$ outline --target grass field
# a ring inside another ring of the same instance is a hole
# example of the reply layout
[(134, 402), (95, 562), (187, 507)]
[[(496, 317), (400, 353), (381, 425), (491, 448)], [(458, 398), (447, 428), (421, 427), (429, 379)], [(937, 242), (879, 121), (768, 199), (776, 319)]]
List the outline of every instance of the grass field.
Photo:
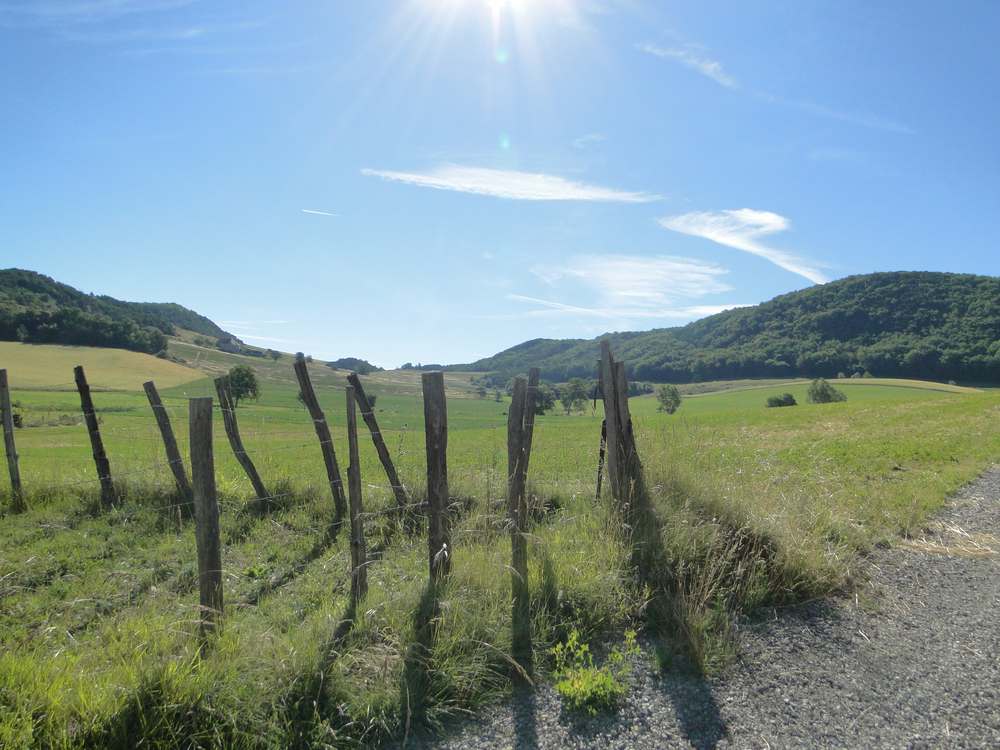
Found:
[[(149, 746), (267, 747), (352, 746), (399, 734), (412, 722), (436, 723), (474, 709), (510, 688), (510, 542), (505, 528), (506, 404), (475, 398), (467, 375), (449, 373), (449, 475), (455, 508), (453, 574), (441, 592), (433, 644), (421, 641), (420, 617), (427, 608), (425, 537), (421, 529), (385, 513), (393, 499), (365, 432), (361, 458), (369, 549), (375, 550), (363, 612), (348, 613), (348, 539), (327, 533), (333, 509), (316, 440), (286, 358), (275, 363), (247, 357), (261, 371), (262, 398), (237, 410), (247, 447), (275, 499), (256, 504), (217, 421), (215, 451), (221, 500), (227, 616), (221, 640), (201, 659), (196, 651), (197, 589), (193, 525), (173, 494), (161, 444), (135, 372), (119, 373), (119, 365), (85, 361), (92, 385), (119, 389), (95, 393), (113, 473), (123, 486), (123, 503), (110, 513), (97, 511), (96, 483), (86, 431), (79, 425), (33, 427), (16, 432), (30, 511), (0, 518), (0, 747), (131, 747), (140, 733)], [(652, 396), (630, 401), (651, 495), (649, 513), (634, 534), (625, 533), (607, 498), (593, 500), (601, 411), (538, 418), (529, 479), (533, 510), (529, 557), (535, 661), (544, 673), (547, 649), (577, 627), (586, 638), (614, 638), (636, 624), (666, 639), (659, 657), (666, 668), (723, 669), (733, 651), (728, 624), (739, 614), (852, 586), (857, 554), (918, 527), (953, 490), (1000, 457), (1000, 393), (907, 381), (837, 381), (849, 395), (846, 403), (807, 405), (804, 382), (742, 382), (739, 388), (686, 397), (677, 415), (659, 414)], [(391, 372), (364, 379), (378, 397), (376, 413), (405, 485), (420, 499), (425, 478), (419, 372)], [(31, 346), (3, 359), (24, 414), (45, 424), (79, 411), (76, 393), (52, 388), (71, 381), (76, 350), (39, 364)], [(186, 397), (213, 394), (207, 373), (225, 371), (237, 358), (185, 343), (170, 348), (199, 369), (190, 379), (158, 382), (186, 457)], [(345, 469), (343, 374), (315, 364), (311, 371)], [(798, 407), (765, 410), (767, 395), (794, 393)], [(336, 632), (349, 613), (354, 627)]]

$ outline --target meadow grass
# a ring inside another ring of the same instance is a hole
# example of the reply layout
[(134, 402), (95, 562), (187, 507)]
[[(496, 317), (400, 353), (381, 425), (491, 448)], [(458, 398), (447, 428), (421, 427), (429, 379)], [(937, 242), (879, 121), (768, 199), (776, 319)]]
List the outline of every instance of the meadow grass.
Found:
[[(473, 711), (509, 690), (511, 673), (510, 543), (505, 518), (506, 404), (474, 398), (466, 375), (449, 376), (449, 465), (453, 512), (453, 575), (438, 588), (427, 585), (426, 537), (419, 520), (386, 513), (394, 501), (366, 433), (361, 444), (370, 592), (359, 608), (350, 608), (347, 535), (330, 533), (332, 504), (316, 439), (285, 362), (268, 365), (261, 400), (238, 408), (243, 438), (275, 500), (257, 504), (216, 420), (215, 449), (221, 508), (226, 616), (222, 635), (203, 658), (198, 657), (196, 560), (191, 515), (175, 493), (145, 397), (133, 391), (95, 392), (109, 456), (123, 496), (117, 509), (100, 510), (86, 431), (79, 425), (33, 427), (16, 432), (30, 511), (0, 517), (5, 542), (0, 557), (0, 741), (2, 747), (131, 747), (140, 735), (149, 747), (335, 747), (367, 744)], [(549, 649), (575, 629), (584, 640), (613, 638), (636, 625), (658, 636), (663, 667), (719, 671), (733, 656), (732, 622), (765, 604), (780, 605), (850, 587), (860, 552), (918, 528), (949, 494), (1000, 456), (1000, 393), (853, 381), (845, 404), (805, 405), (805, 384), (774, 383), (685, 399), (677, 415), (660, 414), (650, 396), (631, 400), (648, 487), (629, 526), (607, 498), (593, 499), (601, 410), (537, 419), (530, 475), (529, 587), (535, 663), (545, 675)], [(365, 380), (378, 399), (375, 411), (403, 480), (418, 501), (425, 481), (422, 408), (417, 373), (390, 373)], [(317, 392), (330, 420), (342, 470), (345, 455), (343, 374), (313, 366)], [(187, 456), (186, 397), (213, 394), (210, 379), (160, 389)], [(14, 390), (27, 415), (74, 413), (80, 408), (74, 392)], [(765, 410), (766, 396), (794, 392), (800, 407)]]

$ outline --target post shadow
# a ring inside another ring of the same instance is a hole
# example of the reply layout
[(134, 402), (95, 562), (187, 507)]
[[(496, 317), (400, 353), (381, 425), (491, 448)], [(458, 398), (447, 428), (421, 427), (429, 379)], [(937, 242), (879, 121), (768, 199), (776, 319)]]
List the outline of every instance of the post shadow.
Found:
[(414, 640), (407, 649), (404, 659), (404, 667), (400, 693), (400, 714), (404, 719), (404, 745), (413, 728), (426, 724), (427, 697), (431, 687), (430, 673), (433, 649), (440, 615), (440, 598), (447, 580), (430, 578), (427, 583), (413, 615)]
[(675, 673), (661, 680), (660, 684), (674, 708), (682, 733), (692, 746), (701, 750), (711, 750), (729, 734), (709, 682), (690, 658), (666, 658), (677, 644), (674, 635), (678, 625), (673, 605), (678, 583), (662, 541), (662, 522), (655, 510), (644, 487), (638, 487), (632, 494), (628, 513), (630, 525), (630, 557), (640, 582), (647, 585), (654, 596), (647, 609), (647, 625), (656, 638), (657, 660), (661, 666), (667, 663), (678, 664), (674, 669)]

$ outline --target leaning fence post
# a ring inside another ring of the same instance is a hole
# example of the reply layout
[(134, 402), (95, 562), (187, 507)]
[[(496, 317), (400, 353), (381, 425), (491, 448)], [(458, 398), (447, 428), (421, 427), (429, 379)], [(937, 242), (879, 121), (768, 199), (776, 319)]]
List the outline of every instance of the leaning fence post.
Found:
[(354, 390), (355, 397), (360, 408), (362, 417), (369, 429), (372, 439), (380, 460), (387, 475), (398, 506), (404, 509), (410, 502), (405, 488), (400, 481), (388, 449), (382, 436), (372, 407), (362, 385), (358, 374), (353, 372), (348, 375), (347, 379)]
[(515, 660), (523, 669), (530, 669), (531, 658), (530, 609), (527, 556), (527, 511), (525, 494), (526, 470), (528, 455), (527, 437), (529, 417), (527, 407), (528, 384), (522, 376), (514, 380), (511, 404), (508, 411), (508, 511), (511, 539), (512, 629), (512, 652)]
[(115, 491), (111, 475), (110, 464), (102, 440), (89, 386), (82, 366), (75, 366), (74, 371), (75, 382), (80, 396), (83, 414), (90, 438), (93, 456), (101, 487), (101, 500), (104, 507), (113, 506), (116, 500)]
[(447, 414), (443, 372), (435, 371), (422, 373), (422, 385), (424, 408), (427, 467), (428, 534), (430, 578), (435, 581), (450, 572), (451, 560), (450, 533), (447, 508), (449, 502), (447, 468)]
[(605, 413), (607, 453), (606, 454), (607, 472), (613, 498), (617, 500), (621, 500), (621, 481), (619, 463), (620, 451), (620, 436), (618, 408), (615, 385), (614, 361), (611, 354), (609, 340), (601, 340), (600, 382)]
[(602, 422), (597, 469), (595, 500), (600, 500), (602, 485), (602, 478), (605, 460), (607, 433), (607, 422), (605, 418)]
[(310, 414), (320, 445), (328, 480), (334, 500), (334, 524), (339, 526), (347, 512), (344, 488), (328, 423), (318, 401), (308, 373), (307, 364), (304, 359), (294, 362), (294, 369), (304, 402)]
[(220, 628), (223, 612), (223, 595), (219, 511), (216, 492), (212, 435), (212, 398), (194, 398), (189, 400), (189, 423), (193, 493), (200, 596), (200, 630), (202, 637)]
[(149, 381), (142, 384), (153, 412), (164, 444), (169, 466), (173, 474), (178, 491), (189, 502), (192, 496), (192, 491), (177, 444), (170, 420), (153, 381)]
[(11, 508), (13, 512), (18, 513), (26, 511), (27, 509), (20, 477), (18, 459), (15, 442), (13, 416), (6, 369), (0, 369), (0, 408), (2, 415), (5, 449), (11, 485)]
[(351, 536), (350, 541), (351, 563), (351, 600), (356, 603), (367, 595), (367, 564), (362, 515), (362, 496), (355, 403), (354, 387), (348, 386), (346, 390), (347, 424), (349, 456), (348, 476)]
[(245, 471), (251, 482), (258, 499), (267, 501), (269, 494), (258, 473), (253, 462), (245, 450), (239, 431), (235, 410), (235, 406), (231, 396), (228, 377), (223, 375), (214, 381), (224, 422), (226, 433), (231, 447), (237, 460)]

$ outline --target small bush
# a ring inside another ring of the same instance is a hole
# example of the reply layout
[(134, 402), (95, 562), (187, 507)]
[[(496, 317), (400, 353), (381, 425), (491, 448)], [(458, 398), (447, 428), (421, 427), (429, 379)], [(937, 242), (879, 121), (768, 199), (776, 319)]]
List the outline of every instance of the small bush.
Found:
[(678, 389), (672, 385), (662, 385), (657, 392), (658, 410), (670, 414), (675, 413), (680, 406), (682, 398)]
[(766, 405), (769, 408), (778, 407), (793, 406), (797, 405), (796, 399), (794, 397), (791, 393), (784, 393), (779, 396), (772, 396), (767, 398)]
[(809, 387), (807, 397), (809, 402), (814, 404), (838, 402), (846, 401), (847, 397), (843, 392), (837, 389), (830, 384), (824, 378), (820, 378), (813, 381)]
[(580, 641), (579, 633), (574, 627), (565, 643), (558, 644), (550, 650), (555, 659), (555, 674), (558, 680), (555, 686), (567, 709), (593, 716), (602, 711), (610, 711), (616, 709), (627, 691), (624, 679), (632, 669), (626, 658), (639, 653), (635, 630), (625, 631), (624, 647), (613, 647), (605, 664), (599, 668), (594, 666), (593, 657), (587, 644)]

